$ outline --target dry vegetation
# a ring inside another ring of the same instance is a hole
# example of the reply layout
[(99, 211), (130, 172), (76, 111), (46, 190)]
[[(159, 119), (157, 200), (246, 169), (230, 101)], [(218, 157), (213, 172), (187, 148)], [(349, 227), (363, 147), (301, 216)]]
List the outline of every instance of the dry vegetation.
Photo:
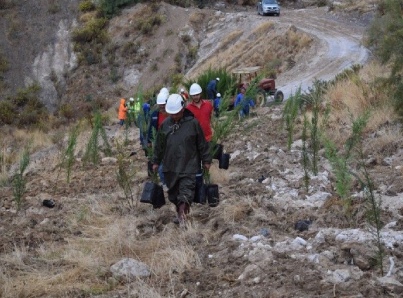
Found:
[[(0, 259), (4, 269), (0, 271), (1, 297), (62, 297), (83, 296), (131, 291), (133, 297), (176, 297), (187, 287), (193, 296), (201, 295), (215, 286), (215, 280), (209, 280), (209, 276), (233, 283), (236, 277), (231, 273), (218, 275), (214, 266), (219, 266), (220, 260), (210, 260), (208, 254), (214, 254), (216, 258), (224, 248), (216, 246), (222, 239), (236, 233), (252, 236), (255, 227), (263, 223), (272, 222), (276, 215), (269, 209), (261, 208), (266, 202), (256, 189), (232, 187), (227, 173), (214, 167), (212, 171), (213, 181), (222, 185), (224, 200), (218, 209), (210, 209), (205, 206), (196, 206), (192, 212), (192, 222), (187, 230), (181, 230), (171, 224), (172, 212), (170, 205), (155, 211), (137, 202), (134, 210), (130, 211), (123, 207), (124, 198), (117, 186), (105, 181), (106, 174), (113, 177), (114, 165), (107, 171), (105, 165), (100, 168), (100, 176), (80, 166), (76, 166), (72, 186), (66, 185), (62, 174), (58, 180), (47, 182), (57, 186), (53, 191), (49, 189), (45, 192), (58, 200), (60, 208), (36, 213), (38, 200), (46, 197), (30, 192), (26, 200), (32, 209), (25, 216), (21, 213), (10, 216), (10, 223), (31, 235), (33, 228), (38, 235), (30, 239), (21, 236), (2, 243)], [(381, 71), (377, 64), (370, 64), (363, 69), (355, 79), (339, 82), (324, 97), (333, 106), (328, 134), (338, 143), (343, 143), (350, 123), (350, 114), (357, 116), (366, 109), (376, 107), (374, 115), (368, 125), (367, 136), (376, 132), (376, 137), (369, 138), (366, 147), (368, 151), (378, 154), (402, 144), (402, 133), (393, 125), (395, 117), (386, 98), (372, 92), (375, 78), (373, 74)], [(148, 279), (138, 280), (133, 283), (123, 287), (111, 276), (108, 267), (123, 257), (131, 257), (148, 264), (153, 275)], [(41, 133), (18, 130), (9, 135), (6, 143), (16, 150), (27, 140), (35, 140), (34, 149), (49, 147), (49, 138)], [(136, 170), (134, 182), (145, 179), (142, 157), (137, 157), (131, 164)], [(85, 187), (89, 191), (81, 193), (71, 189), (86, 175), (93, 176)], [(78, 152), (82, 152), (85, 145), (87, 132), (79, 139)], [(41, 179), (47, 179), (42, 172), (42, 178), (36, 178), (36, 173), (26, 178), (32, 180), (30, 188)], [(258, 112), (259, 121), (263, 127), (270, 121)], [(51, 177), (56, 170), (57, 162), (47, 166)], [(278, 133), (277, 143), (281, 142), (279, 125), (271, 134), (273, 143), (274, 134)], [(278, 222), (278, 229), (287, 229), (284, 222)], [(248, 126), (236, 134), (245, 135)], [(233, 134), (226, 144), (233, 141), (238, 138)], [(117, 141), (123, 141), (124, 135), (117, 135)], [(141, 189), (141, 183), (135, 189), (136, 195)], [(326, 208), (335, 208), (333, 203)], [(297, 219), (298, 215), (294, 214), (292, 220)], [(244, 176), (250, 169), (245, 168)], [(101, 185), (102, 191), (96, 190)]]

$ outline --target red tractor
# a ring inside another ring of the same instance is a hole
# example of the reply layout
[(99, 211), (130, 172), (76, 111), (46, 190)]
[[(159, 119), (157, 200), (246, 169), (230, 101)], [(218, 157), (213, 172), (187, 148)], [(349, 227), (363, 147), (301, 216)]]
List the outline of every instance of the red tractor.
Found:
[[(269, 78), (263, 78), (258, 82), (256, 87), (257, 91), (255, 100), (257, 106), (264, 106), (271, 102), (277, 103), (281, 103), (284, 99), (284, 93), (280, 90), (276, 89), (275, 83), (275, 79)], [(255, 67), (248, 67), (234, 70), (233, 73), (237, 78), (238, 84), (240, 86), (244, 85), (248, 86), (258, 75), (258, 71), (262, 68), (257, 66)]]
[(259, 105), (265, 105), (268, 101), (268, 97), (272, 98), (272, 101), (274, 101), (274, 103), (281, 103), (284, 99), (284, 95), (282, 91), (275, 88), (275, 80), (270, 78), (265, 78), (261, 80), (260, 80), (258, 84), (258, 89), (256, 99), (256, 103)]

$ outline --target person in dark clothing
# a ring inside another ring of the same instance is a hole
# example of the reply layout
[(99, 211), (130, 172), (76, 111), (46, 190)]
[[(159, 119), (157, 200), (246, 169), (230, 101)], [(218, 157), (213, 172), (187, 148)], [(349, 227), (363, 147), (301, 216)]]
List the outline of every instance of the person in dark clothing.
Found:
[(217, 95), (215, 99), (214, 98), (214, 103), (213, 105), (216, 118), (217, 117), (221, 116), (220, 115), (221, 101), (221, 94), (219, 93), (217, 93)]
[(168, 198), (176, 207), (177, 215), (177, 219), (180, 224), (185, 224), (194, 196), (196, 181), (196, 175), (200, 169), (200, 164), (203, 164), (204, 169), (208, 171), (210, 167), (212, 160), (206, 140), (202, 129), (198, 121), (190, 111), (185, 108), (185, 103), (182, 97), (178, 94), (171, 94), (168, 98), (166, 106), (166, 110), (169, 116), (162, 124), (156, 136), (153, 159), (153, 170), (157, 171), (159, 165), (163, 160), (163, 170), (166, 184), (168, 188)]
[(207, 91), (207, 98), (211, 100), (212, 102), (215, 98), (217, 93), (217, 85), (220, 79), (218, 78), (211, 80), (208, 84), (206, 89)]
[[(160, 92), (157, 97), (157, 107), (151, 114), (151, 119), (148, 127), (147, 138), (148, 148), (152, 149), (155, 136), (161, 126), (162, 122), (168, 117), (168, 115), (165, 110), (166, 101), (167, 101), (169, 94), (169, 93)], [(162, 169), (162, 163), (161, 163), (158, 169), (158, 173), (162, 184), (165, 185), (165, 181), (164, 176)]]
[(239, 105), (239, 115), (240, 119), (245, 117), (249, 115), (250, 107), (254, 107), (255, 105), (254, 101), (250, 98), (246, 98), (245, 96), (246, 90), (245, 86), (240, 88), (240, 92), (237, 96), (234, 103), (234, 107), (238, 107)]

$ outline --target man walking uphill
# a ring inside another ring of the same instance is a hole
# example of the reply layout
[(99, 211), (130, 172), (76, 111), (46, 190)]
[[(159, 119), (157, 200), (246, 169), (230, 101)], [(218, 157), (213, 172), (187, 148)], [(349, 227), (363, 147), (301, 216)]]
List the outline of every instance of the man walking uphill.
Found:
[(199, 122), (202, 128), (206, 141), (210, 142), (213, 134), (211, 125), (211, 121), (213, 110), (213, 106), (211, 102), (207, 100), (203, 100), (201, 96), (202, 94), (202, 89), (200, 85), (194, 82), (190, 87), (189, 92), (191, 99), (191, 101), (187, 104), (186, 109), (192, 112), (194, 116)]
[(220, 79), (217, 76), (217, 78), (210, 81), (207, 86), (207, 98), (211, 100), (212, 102), (215, 98), (217, 93), (217, 85)]
[(199, 122), (195, 119), (192, 113), (184, 108), (185, 103), (182, 97), (178, 94), (171, 94), (168, 98), (165, 109), (169, 116), (162, 124), (156, 136), (154, 153), (153, 158), (153, 170), (157, 171), (159, 165), (163, 160), (163, 169), (165, 181), (168, 188), (168, 198), (174, 205), (175, 203), (179, 224), (185, 224), (194, 196), (196, 180), (196, 175), (200, 169), (201, 162), (207, 172), (210, 168), (212, 157), (210, 156), (209, 149)]

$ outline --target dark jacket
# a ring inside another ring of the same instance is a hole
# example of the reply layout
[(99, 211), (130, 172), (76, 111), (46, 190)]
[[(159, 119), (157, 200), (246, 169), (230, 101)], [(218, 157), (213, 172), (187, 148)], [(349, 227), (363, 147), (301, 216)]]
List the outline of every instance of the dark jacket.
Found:
[(216, 93), (217, 93), (217, 81), (218, 80), (214, 79), (210, 81), (207, 86), (207, 90), (210, 91), (214, 92), (214, 98)]
[(154, 134), (156, 134), (158, 129), (158, 121), (160, 113), (158, 109), (156, 109), (151, 113), (150, 122), (148, 127), (147, 138), (147, 143), (149, 144), (153, 142), (154, 138)]
[(153, 161), (154, 164), (159, 164), (163, 161), (163, 172), (172, 172), (184, 174), (195, 174), (200, 171), (201, 163), (206, 164), (211, 163), (212, 159), (209, 151), (209, 147), (206, 141), (200, 125), (191, 112), (185, 109), (183, 117), (176, 126), (171, 117), (166, 118), (157, 133), (154, 152)]

